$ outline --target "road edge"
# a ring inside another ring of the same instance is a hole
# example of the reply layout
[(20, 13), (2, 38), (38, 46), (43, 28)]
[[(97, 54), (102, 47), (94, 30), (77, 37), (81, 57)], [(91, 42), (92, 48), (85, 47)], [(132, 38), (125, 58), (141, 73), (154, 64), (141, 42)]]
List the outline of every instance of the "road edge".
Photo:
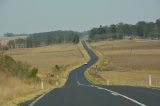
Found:
[[(90, 56), (89, 56), (87, 51), (85, 49), (82, 43), (82, 41), (80, 41), (80, 45), (79, 43), (78, 48), (83, 55), (84, 59), (82, 62), (82, 63), (78, 64), (79, 65), (72, 67), (74, 68), (69, 69), (71, 70), (68, 74), (66, 79), (69, 79), (68, 78), (68, 77), (70, 73), (71, 72), (78, 67), (80, 67), (82, 65), (90, 59)], [(57, 88), (60, 88), (64, 86), (67, 80), (65, 82), (65, 83), (58, 87), (50, 89), (44, 93), (42, 93), (42, 95), (37, 98), (28, 105), (31, 106), (32, 106), (38, 101), (51, 91)], [(86, 43), (86, 42), (85, 41), (85, 43)], [(84, 62), (84, 63), (83, 63), (83, 62)]]

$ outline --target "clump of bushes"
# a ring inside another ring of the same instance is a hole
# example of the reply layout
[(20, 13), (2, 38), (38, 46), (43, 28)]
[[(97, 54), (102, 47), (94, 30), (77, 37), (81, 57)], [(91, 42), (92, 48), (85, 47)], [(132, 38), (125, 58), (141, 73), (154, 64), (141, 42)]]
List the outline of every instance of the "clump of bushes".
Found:
[(38, 69), (34, 67), (33, 69), (30, 65), (26, 64), (28, 63), (19, 62), (21, 61), (16, 61), (11, 57), (7, 55), (0, 55), (0, 70), (2, 70), (6, 72), (8, 72), (15, 76), (22, 78), (26, 77), (27, 78), (34, 78), (38, 77), (36, 76), (38, 72)]

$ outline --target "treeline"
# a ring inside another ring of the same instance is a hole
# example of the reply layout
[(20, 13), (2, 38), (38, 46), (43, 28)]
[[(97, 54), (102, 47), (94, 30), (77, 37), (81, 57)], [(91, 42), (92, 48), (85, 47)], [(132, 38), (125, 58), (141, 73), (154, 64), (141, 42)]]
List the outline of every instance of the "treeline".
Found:
[(12, 40), (9, 41), (5, 47), (5, 50), (9, 49), (18, 48), (32, 47), (36, 47), (41, 46), (53, 44), (66, 43), (71, 43), (76, 44), (80, 41), (79, 40), (80, 33), (71, 31), (50, 31), (52, 32), (48, 32), (36, 33), (28, 35), (27, 38), (19, 38)]
[(28, 63), (19, 62), (21, 61), (16, 61), (11, 57), (7, 55), (2, 55), (1, 53), (0, 58), (0, 71), (1, 71), (12, 74), (14, 76), (21, 78), (37, 78), (38, 69), (36, 68), (30, 68), (32, 67), (27, 64)]
[(4, 52), (5, 50), (17, 48), (26, 48), (27, 46), (27, 39), (25, 38), (16, 38), (18, 39), (10, 40), (8, 41), (6, 45), (2, 45), (0, 42), (0, 52)]
[(5, 37), (9, 37), (22, 36), (28, 36), (28, 34), (19, 34), (9, 33), (5, 33), (4, 35)]
[(18, 38), (20, 39), (10, 40), (7, 44), (8, 49), (11, 48), (9, 49), (18, 48), (23, 48), (27, 47), (27, 42), (26, 38)]
[(79, 42), (79, 37), (78, 35), (79, 33), (71, 31), (53, 31), (49, 32), (45, 32), (32, 34), (29, 36), (28, 35), (27, 42), (27, 47), (34, 47), (42, 45), (47, 45), (61, 43), (73, 43), (75, 44)]
[(120, 23), (115, 25), (113, 24), (109, 26), (101, 26), (98, 28), (92, 28), (89, 32), (89, 36), (90, 40), (95, 40), (93, 41), (97, 40), (112, 39), (122, 39), (127, 38), (131, 39), (136, 38), (141, 38), (156, 39), (160, 39), (160, 19), (157, 19), (156, 22), (150, 22), (140, 21), (136, 24), (135, 25)]

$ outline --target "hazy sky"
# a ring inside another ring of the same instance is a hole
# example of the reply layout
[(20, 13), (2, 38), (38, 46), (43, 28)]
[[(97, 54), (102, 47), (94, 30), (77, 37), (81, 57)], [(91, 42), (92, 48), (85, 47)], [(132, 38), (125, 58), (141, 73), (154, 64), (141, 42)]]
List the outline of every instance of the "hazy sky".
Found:
[(28, 33), (59, 30), (69, 30), (82, 31), (87, 30), (91, 28), (96, 27), (100, 25), (105, 25), (116, 24), (120, 22), (135, 24), (136, 22), (141, 20), (148, 21), (154, 21), (159, 18), (160, 18), (160, 0), (0, 0), (0, 34), (7, 33), (5, 32), (22, 33)]

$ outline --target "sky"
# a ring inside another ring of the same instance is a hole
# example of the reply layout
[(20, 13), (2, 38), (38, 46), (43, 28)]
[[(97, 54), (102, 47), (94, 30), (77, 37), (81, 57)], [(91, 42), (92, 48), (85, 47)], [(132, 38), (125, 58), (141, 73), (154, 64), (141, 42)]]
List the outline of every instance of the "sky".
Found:
[(145, 21), (150, 22), (150, 21), (154, 22), (156, 19), (160, 18), (160, 0), (0, 0), (0, 35), (1, 35), (8, 32), (13, 33), (29, 33), (42, 32), (60, 30), (65, 30), (84, 31), (89, 30), (94, 27), (98, 27), (101, 25), (105, 26), (106, 25), (116, 24), (120, 22), (132, 24), (136, 24), (139, 21)]

